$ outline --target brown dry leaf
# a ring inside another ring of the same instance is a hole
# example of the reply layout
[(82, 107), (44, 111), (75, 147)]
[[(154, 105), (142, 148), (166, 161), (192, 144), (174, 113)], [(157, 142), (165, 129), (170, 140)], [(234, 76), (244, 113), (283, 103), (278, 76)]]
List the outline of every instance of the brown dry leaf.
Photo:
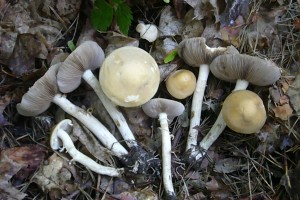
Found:
[(48, 162), (43, 165), (39, 170), (34, 177), (32, 181), (36, 183), (42, 190), (46, 192), (50, 192), (58, 190), (60, 191), (62, 195), (70, 194), (71, 193), (77, 189), (77, 185), (76, 184), (80, 181), (78, 176), (76, 175), (76, 171), (74, 166), (69, 164), (66, 160), (60, 157), (55, 154), (54, 154), (48, 158)]
[(121, 193), (117, 195), (113, 195), (113, 197), (124, 200), (140, 200), (138, 199), (145, 200), (158, 200), (158, 195), (151, 190), (152, 189), (146, 188), (142, 190), (138, 189), (131, 191), (126, 191)]
[(292, 115), (293, 111), (293, 110), (289, 104), (283, 104), (285, 105), (278, 106), (272, 109), (275, 114), (275, 117), (280, 118), (282, 120), (288, 120), (288, 118)]
[(216, 161), (214, 170), (219, 173), (231, 173), (235, 171), (239, 170), (243, 167), (239, 164), (239, 160), (238, 159), (230, 158), (223, 158), (225, 159), (220, 159)]
[(28, 33), (24, 34), (19, 34), (16, 41), (13, 52), (10, 57), (8, 66), (14, 75), (18, 78), (27, 74), (33, 73), (38, 70), (35, 67), (35, 60), (38, 56), (42, 52), (45, 47), (38, 37), (33, 34)]
[(36, 145), (31, 145), (31, 146), (11, 148), (1, 152), (0, 161), (0, 199), (21, 199), (25, 198), (26, 194), (22, 193), (11, 185), (10, 180), (14, 175), (14, 179), (24, 180), (34, 172), (39, 166), (44, 159), (45, 153), (45, 149), (40, 146)]
[(4, 96), (0, 97), (0, 126), (8, 125), (9, 124), (5, 118), (3, 114), (3, 112), (7, 105), (9, 105), (9, 104), (11, 100), (11, 94), (6, 93)]
[(290, 103), (291, 105), (298, 114), (300, 110), (300, 74), (296, 76), (296, 78), (293, 83), (292, 83), (287, 91), (287, 95), (288, 95), (290, 99)]

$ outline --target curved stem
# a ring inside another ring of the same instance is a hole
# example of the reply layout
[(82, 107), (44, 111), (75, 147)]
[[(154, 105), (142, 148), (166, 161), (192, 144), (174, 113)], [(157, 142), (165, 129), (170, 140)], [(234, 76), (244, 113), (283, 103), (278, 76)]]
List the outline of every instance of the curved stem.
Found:
[(128, 146), (129, 147), (138, 146), (138, 145), (134, 136), (127, 123), (125, 118), (121, 112), (119, 111), (114, 103), (108, 99), (101, 88), (98, 80), (91, 71), (92, 70), (86, 70), (82, 76), (85, 81), (91, 86), (101, 101), (103, 105), (109, 114), (116, 125), (123, 138)]
[(57, 132), (57, 137), (61, 140), (63, 144), (63, 148), (61, 149), (65, 149), (72, 158), (71, 162), (74, 161), (78, 162), (96, 173), (110, 176), (117, 177), (121, 176), (122, 173), (124, 173), (124, 169), (118, 169), (111, 167), (104, 166), (99, 164), (93, 160), (76, 149), (70, 137), (67, 132), (61, 129), (60, 128)]
[[(223, 118), (222, 112), (222, 108), (217, 119), (212, 127), (205, 137), (202, 140), (199, 145), (199, 148), (196, 153), (195, 151), (192, 156), (194, 156), (196, 159), (197, 160), (201, 159), (206, 152), (215, 141), (220, 135), (224, 130), (226, 128), (226, 124)], [(244, 90), (248, 87), (249, 83), (248, 81), (239, 79), (240, 80), (237, 80), (235, 87), (233, 91), (240, 90)], [(202, 150), (204, 152), (199, 152)]]
[(175, 194), (172, 181), (171, 164), (171, 141), (169, 129), (168, 125), (168, 121), (167, 114), (165, 113), (161, 113), (159, 114), (160, 128), (162, 136), (162, 165), (163, 181), (164, 187), (168, 197), (175, 197)]
[(188, 138), (187, 137), (186, 151), (187, 151), (192, 148), (192, 152), (195, 151), (195, 146), (196, 148), (197, 144), (198, 131), (196, 127), (200, 125), (201, 116), (202, 104), (205, 90), (208, 77), (210, 70), (209, 71), (209, 66), (205, 64), (201, 65), (200, 66), (196, 88), (193, 95), (191, 110), (191, 115), (189, 131)]
[(77, 119), (83, 124), (91, 131), (92, 131), (97, 138), (101, 141), (103, 145), (112, 151), (112, 153), (118, 157), (121, 157), (128, 154), (127, 150), (120, 144), (117, 140), (107, 129), (107, 128), (92, 115), (88, 113), (83, 109), (73, 104), (64, 96), (60, 94), (56, 94), (53, 99), (52, 102), (56, 104), (62, 108), (63, 110)]

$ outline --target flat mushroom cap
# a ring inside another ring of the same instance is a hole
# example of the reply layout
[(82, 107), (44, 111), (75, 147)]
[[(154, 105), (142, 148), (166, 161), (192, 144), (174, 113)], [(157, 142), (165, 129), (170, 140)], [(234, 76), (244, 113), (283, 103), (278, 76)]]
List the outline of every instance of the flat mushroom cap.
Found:
[(60, 140), (57, 135), (58, 130), (60, 129), (68, 133), (70, 133), (73, 125), (71, 120), (69, 119), (64, 119), (57, 124), (52, 131), (50, 139), (50, 145), (53, 150), (58, 150), (62, 145), (61, 141)]
[(47, 72), (45, 73), (43, 77), (36, 81), (23, 96), (21, 102), (16, 107), (19, 114), (26, 116), (34, 116), (38, 115), (48, 109), (50, 105), (53, 98), (58, 91), (56, 76), (58, 69), (61, 64), (62, 63), (57, 63), (49, 68)]
[(254, 133), (258, 131), (262, 128), (265, 123), (266, 119), (266, 111), (263, 103), (260, 97), (255, 93), (248, 90), (239, 90), (231, 93), (224, 101), (222, 109), (222, 113), (224, 120), (229, 128), (236, 132), (240, 133), (249, 134)]
[(185, 39), (179, 43), (178, 48), (177, 46), (179, 56), (189, 65), (195, 67), (200, 67), (201, 64), (210, 64), (214, 58), (222, 54), (226, 51), (227, 48), (221, 47), (216, 48), (212, 48), (208, 47), (205, 43), (206, 39), (202, 37), (195, 37), (197, 38), (193, 38)]
[(218, 78), (222, 80), (233, 82), (239, 79), (245, 80), (253, 84), (258, 86), (262, 86), (271, 85), (279, 79), (281, 75), (280, 69), (274, 62), (256, 57), (243, 54), (225, 54), (219, 56), (213, 60), (210, 66), (211, 72)]
[(194, 91), (196, 87), (196, 78), (193, 72), (189, 71), (190, 70), (180, 69), (182, 70), (178, 70), (170, 74), (166, 81), (166, 87), (169, 93), (174, 97), (178, 99), (183, 99), (191, 95)]
[(73, 91), (79, 86), (81, 82), (81, 78), (85, 70), (89, 69), (93, 70), (100, 67), (104, 60), (104, 53), (102, 49), (96, 42), (90, 41), (85, 41), (74, 50), (65, 60), (59, 70), (57, 76), (57, 81), (60, 91), (64, 93), (68, 93)]
[(142, 108), (146, 115), (147, 115), (152, 118), (158, 118), (160, 113), (166, 113), (168, 117), (169, 120), (171, 121), (176, 117), (180, 115), (184, 112), (185, 108), (183, 104), (179, 102), (172, 100), (161, 98), (155, 98), (150, 100), (142, 106)]
[(139, 48), (130, 46), (126, 46), (115, 50), (107, 56), (103, 63), (99, 73), (100, 84), (104, 93), (105, 93), (108, 98), (116, 104), (125, 107), (134, 107), (142, 105), (153, 97), (157, 91), (160, 81), (160, 74), (158, 66), (156, 62), (151, 55), (147, 52)]

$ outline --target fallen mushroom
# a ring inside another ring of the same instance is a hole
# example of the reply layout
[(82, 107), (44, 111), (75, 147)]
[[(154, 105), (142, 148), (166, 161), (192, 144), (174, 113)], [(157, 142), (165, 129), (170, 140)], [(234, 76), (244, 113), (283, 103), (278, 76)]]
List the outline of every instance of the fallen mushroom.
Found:
[(194, 155), (193, 151), (196, 151), (198, 131), (195, 127), (200, 126), (201, 116), (202, 104), (207, 81), (210, 69), (209, 70), (209, 65), (214, 58), (224, 53), (228, 49), (223, 47), (213, 48), (208, 47), (205, 43), (205, 38), (198, 37), (194, 38), (186, 39), (179, 43), (178, 48), (178, 53), (181, 58), (189, 65), (193, 67), (199, 67), (199, 72), (195, 91), (194, 92), (192, 101), (191, 112), (190, 124), (186, 147), (186, 151), (191, 152), (192, 156)]
[(116, 104), (120, 106), (127, 107), (134, 107), (139, 106), (145, 103), (151, 99), (154, 95), (159, 87), (160, 79), (160, 74), (159, 69), (157, 64), (151, 55), (147, 52), (139, 48), (130, 46), (126, 46), (115, 50), (107, 56), (103, 63), (99, 73), (100, 84), (105, 95)]
[(86, 167), (91, 170), (99, 174), (106, 175), (114, 177), (119, 177), (124, 173), (124, 169), (122, 168), (116, 169), (118, 168), (109, 167), (101, 165), (96, 162), (76, 149), (69, 135), (72, 129), (73, 124), (71, 120), (67, 119), (65, 119), (58, 123), (53, 130), (51, 134), (50, 143), (51, 148), (54, 150), (60, 150), (61, 152), (65, 150), (72, 157), (71, 162), (76, 161), (74, 162), (78, 162)]
[(222, 115), (228, 127), (234, 131), (239, 133), (248, 134), (255, 133), (261, 129), (265, 123), (266, 119), (266, 111), (262, 99), (255, 93), (251, 91), (247, 90), (238, 90), (233, 92), (229, 95), (228, 95), (223, 104), (222, 109)]
[(142, 22), (140, 22), (136, 27), (136, 31), (139, 33), (141, 38), (146, 40), (150, 42), (154, 42), (158, 37), (158, 30), (156, 26), (157, 25), (150, 24), (146, 24)]
[[(247, 88), (249, 83), (259, 86), (265, 86), (270, 85), (277, 81), (280, 78), (281, 74), (280, 68), (273, 62), (268, 60), (261, 59), (257, 57), (241, 54), (231, 52), (227, 54), (221, 55), (214, 59), (210, 65), (211, 71), (216, 77), (222, 80), (231, 81), (236, 81), (235, 87), (233, 91), (241, 90), (245, 90)], [(198, 160), (202, 158), (205, 153), (226, 127), (226, 122), (223, 120), (222, 109), (216, 121), (210, 130), (207, 134), (202, 140), (199, 144), (198, 150), (194, 152), (194, 159)]]
[(96, 42), (90, 41), (85, 41), (74, 50), (66, 59), (62, 64), (58, 71), (57, 77), (57, 81), (58, 85), (60, 91), (64, 93), (68, 93), (76, 89), (80, 84), (82, 78), (91, 86), (101, 101), (106, 110), (113, 120), (121, 134), (123, 138), (126, 143), (130, 148), (134, 146), (137, 148), (138, 145), (134, 136), (128, 125), (124, 116), (118, 109), (114, 103), (108, 99), (102, 90), (97, 79), (92, 72), (93, 69), (99, 68), (102, 64), (104, 60), (104, 53), (102, 49)]
[(43, 77), (36, 81), (32, 87), (30, 87), (28, 92), (24, 94), (22, 98), (21, 103), (17, 104), (17, 110), (21, 115), (28, 116), (33, 116), (38, 115), (48, 109), (52, 101), (60, 107), (67, 113), (76, 118), (90, 130), (94, 133), (97, 138), (101, 141), (104, 146), (111, 150), (113, 154), (120, 158), (122, 158), (129, 153), (106, 128), (102, 123), (97, 120), (94, 116), (87, 112), (83, 109), (71, 103), (66, 97), (66, 96), (58, 92), (58, 88), (57, 84), (56, 75), (61, 62), (50, 67)]
[(166, 80), (166, 87), (168, 92), (174, 97), (178, 99), (183, 99), (193, 94), (194, 91), (196, 87), (196, 78), (194, 74), (190, 71), (185, 69), (180, 69), (182, 70), (178, 70), (170, 74), (168, 78)]
[(152, 99), (143, 105), (142, 106), (143, 111), (151, 118), (159, 118), (161, 135), (162, 135), (162, 164), (163, 182), (165, 190), (167, 195), (167, 199), (176, 199), (172, 180), (171, 167), (171, 140), (168, 121), (172, 121), (175, 117), (181, 115), (185, 109), (184, 105), (179, 102), (171, 100), (160, 98)]

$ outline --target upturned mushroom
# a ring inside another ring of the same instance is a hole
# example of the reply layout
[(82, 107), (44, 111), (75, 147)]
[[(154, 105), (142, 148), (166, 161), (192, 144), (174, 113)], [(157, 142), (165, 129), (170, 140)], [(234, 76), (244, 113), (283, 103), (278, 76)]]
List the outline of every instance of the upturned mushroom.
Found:
[(104, 53), (102, 49), (96, 42), (90, 41), (85, 41), (74, 50), (66, 59), (62, 64), (58, 71), (57, 78), (58, 87), (61, 92), (66, 93), (72, 92), (74, 90), (80, 85), (82, 78), (91, 86), (97, 95), (110, 116), (116, 125), (122, 136), (124, 140), (129, 147), (137, 147), (138, 145), (134, 136), (134, 135), (128, 125), (124, 116), (118, 109), (114, 103), (107, 98), (100, 86), (98, 79), (94, 75), (92, 71), (93, 70), (100, 67), (104, 60)]
[(81, 152), (76, 149), (73, 142), (70, 137), (69, 134), (71, 132), (72, 128), (73, 125), (71, 120), (67, 119), (65, 119), (58, 123), (54, 128), (51, 134), (50, 143), (51, 148), (54, 150), (58, 150), (61, 152), (65, 150), (72, 158), (70, 162), (74, 162), (72, 161), (78, 162), (86, 167), (91, 170), (99, 174), (106, 175), (114, 177), (119, 177), (124, 173), (124, 169), (122, 168), (116, 169), (118, 168), (109, 167), (101, 165), (96, 162), (89, 157), (85, 155)]
[(136, 31), (139, 33), (141, 38), (146, 40), (150, 42), (154, 42), (158, 37), (158, 30), (156, 26), (157, 25), (151, 24), (145, 24), (144, 22), (140, 22), (136, 27)]
[(107, 128), (92, 115), (81, 108), (71, 103), (66, 97), (66, 96), (58, 92), (58, 88), (57, 84), (56, 75), (61, 62), (50, 67), (43, 77), (36, 81), (32, 87), (30, 87), (28, 92), (24, 94), (22, 98), (21, 103), (17, 104), (17, 110), (19, 114), (26, 116), (33, 116), (38, 115), (48, 109), (52, 101), (53, 102), (60, 107), (67, 113), (76, 118), (90, 130), (94, 133), (97, 138), (101, 141), (104, 146), (111, 150), (113, 154), (120, 158), (122, 158), (129, 153), (117, 140), (107, 129)]
[(160, 81), (160, 74), (158, 66), (156, 62), (152, 56), (147, 52), (137, 47), (127, 46), (115, 50), (108, 55), (104, 61), (100, 70), (99, 74), (100, 84), (105, 95), (116, 104), (120, 106), (127, 107), (134, 107), (139, 106), (145, 103), (151, 99), (155, 94), (158, 89)]
[(190, 71), (185, 69), (180, 69), (182, 70), (177, 70), (169, 75), (167, 79), (166, 80), (166, 87), (168, 92), (175, 98), (179, 99), (183, 99), (193, 94), (194, 91), (196, 87), (196, 78), (193, 72)]
[[(279, 67), (273, 62), (265, 59), (261, 59), (257, 57), (232, 52), (227, 54), (221, 55), (214, 59), (210, 65), (211, 71), (216, 77), (222, 80), (229, 81), (231, 82), (236, 81), (235, 87), (233, 91), (244, 90), (248, 87), (249, 83), (259, 86), (265, 86), (270, 85), (274, 83), (279, 79), (281, 75), (281, 71)], [(198, 150), (194, 152), (194, 158), (197, 160), (201, 159), (206, 152), (213, 143), (216, 140), (226, 127), (226, 123), (224, 120), (221, 109), (220, 114), (212, 127), (205, 137), (202, 140), (199, 144)]]
[(222, 115), (228, 127), (234, 131), (239, 133), (248, 134), (255, 133), (261, 129), (265, 123), (266, 119), (266, 112), (265, 107), (261, 98), (255, 93), (251, 91), (247, 90), (238, 90), (233, 92), (229, 95), (228, 95), (223, 104), (222, 109)]
[(206, 42), (205, 38), (199, 37), (195, 38), (186, 39), (179, 43), (178, 48), (178, 53), (181, 58), (189, 65), (193, 67), (199, 67), (199, 72), (197, 81), (196, 88), (193, 95), (191, 110), (190, 125), (189, 130), (186, 147), (186, 151), (191, 151), (191, 154), (194, 155), (193, 152), (196, 151), (198, 131), (195, 127), (200, 126), (201, 116), (202, 104), (207, 80), (210, 72), (209, 65), (214, 58), (224, 53), (228, 49), (223, 47), (213, 48), (208, 47), (205, 43)]
[(162, 162), (163, 182), (167, 197), (167, 199), (176, 199), (175, 193), (172, 180), (171, 167), (171, 140), (168, 121), (172, 121), (176, 117), (182, 114), (185, 108), (184, 105), (179, 102), (171, 100), (160, 98), (152, 99), (143, 105), (142, 106), (143, 111), (151, 118), (158, 118), (160, 123), (160, 129), (162, 137)]

